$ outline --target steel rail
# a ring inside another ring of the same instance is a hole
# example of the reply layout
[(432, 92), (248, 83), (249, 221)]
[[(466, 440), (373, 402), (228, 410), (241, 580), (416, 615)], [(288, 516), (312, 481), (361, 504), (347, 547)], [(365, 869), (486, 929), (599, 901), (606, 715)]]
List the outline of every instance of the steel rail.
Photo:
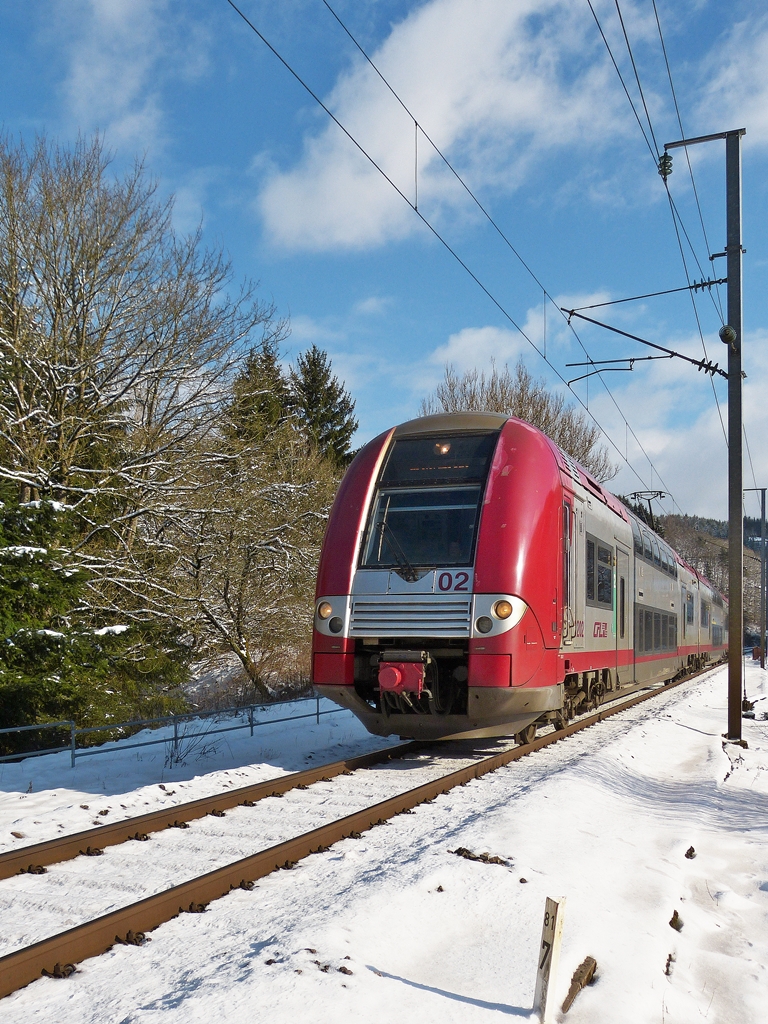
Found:
[(349, 758), (320, 765), (273, 779), (220, 792), (213, 795), (49, 840), (41, 843), (29, 845), (0, 854), (0, 880), (41, 867), (75, 858), (90, 848), (102, 849), (201, 818), (214, 812), (221, 812), (246, 803), (255, 803), (267, 797), (284, 794), (302, 785), (308, 785), (333, 778), (345, 772), (367, 767), (394, 758), (399, 758), (425, 746), (420, 741), (410, 741)]
[(44, 975), (63, 978), (74, 972), (76, 963), (107, 951), (116, 943), (142, 944), (144, 933), (185, 912), (201, 912), (208, 903), (238, 888), (250, 888), (253, 882), (281, 868), (289, 868), (313, 853), (321, 852), (342, 839), (353, 837), (395, 816), (467, 782), (473, 780), (681, 685), (692, 682), (701, 672), (620, 702), (526, 744), (498, 753), (362, 810), (192, 879), (137, 902), (8, 954), (0, 959), (0, 999)]

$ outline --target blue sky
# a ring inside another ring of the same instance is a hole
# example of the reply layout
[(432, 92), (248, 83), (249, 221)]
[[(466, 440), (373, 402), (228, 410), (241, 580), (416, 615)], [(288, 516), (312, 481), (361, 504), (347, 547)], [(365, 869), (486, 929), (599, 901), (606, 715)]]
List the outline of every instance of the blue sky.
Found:
[[(293, 322), (286, 358), (316, 342), (327, 351), (357, 402), (359, 444), (393, 423), (412, 417), (449, 360), (460, 370), (524, 358), (530, 371), (561, 387), (552, 369), (224, 0), (6, 0), (0, 6), (0, 117), (7, 132), (72, 140), (78, 132), (103, 131), (118, 170), (142, 155), (164, 191), (176, 194), (175, 222), (181, 232), (203, 225), (205, 240), (228, 251), (237, 276), (259, 280), (261, 294)], [(419, 135), (418, 208), (536, 345), (549, 359), (566, 380), (579, 374), (564, 364), (587, 358), (555, 309), (679, 287), (687, 283), (663, 185), (585, 0), (330, 0), (332, 6), (468, 184), (538, 278), (538, 285)], [(768, 4), (763, 0), (656, 0), (683, 124), (688, 136), (746, 127), (743, 149), (745, 423), (757, 485), (768, 484), (768, 238)], [(665, 509), (726, 517), (726, 446), (710, 381), (684, 362), (664, 360), (605, 375), (572, 386), (622, 454), (614, 491), (659, 487), (671, 493)], [(414, 196), (414, 125), (320, 0), (239, 0), (239, 6), (410, 199)], [(705, 275), (713, 270), (708, 255), (725, 247), (724, 142), (690, 150), (710, 250), (704, 240), (682, 151), (676, 151), (670, 188)], [(621, 7), (658, 145), (680, 138), (651, 0), (621, 0)], [(701, 358), (702, 344), (688, 293), (596, 310), (598, 318), (648, 339)], [(613, 0), (592, 3), (639, 110), (638, 94)], [(592, 359), (647, 354), (640, 346), (583, 324), (577, 332)], [(706, 293), (695, 300), (708, 355), (724, 363), (716, 304)], [(725, 420), (725, 380), (714, 383)], [(690, 278), (703, 276), (687, 251)], [(755, 485), (745, 452), (745, 487)], [(541, 284), (556, 301), (546, 309)], [(758, 503), (748, 495), (747, 512), (755, 515)]]

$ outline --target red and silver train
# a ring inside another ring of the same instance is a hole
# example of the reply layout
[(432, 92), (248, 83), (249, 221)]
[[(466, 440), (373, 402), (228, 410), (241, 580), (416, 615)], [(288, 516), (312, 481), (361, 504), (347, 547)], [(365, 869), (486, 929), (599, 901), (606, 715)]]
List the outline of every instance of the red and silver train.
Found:
[(727, 611), (722, 597), (659, 537), (542, 432), (524, 421), (489, 412), (433, 415), (407, 422), (375, 438), (360, 451), (343, 479), (330, 516), (319, 567), (313, 634), (313, 682), (319, 693), (352, 710), (372, 733), (425, 739), (517, 735), (523, 742), (533, 738), (537, 725), (549, 721), (560, 727), (572, 716), (618, 693), (672, 678), (723, 655), (727, 647)]

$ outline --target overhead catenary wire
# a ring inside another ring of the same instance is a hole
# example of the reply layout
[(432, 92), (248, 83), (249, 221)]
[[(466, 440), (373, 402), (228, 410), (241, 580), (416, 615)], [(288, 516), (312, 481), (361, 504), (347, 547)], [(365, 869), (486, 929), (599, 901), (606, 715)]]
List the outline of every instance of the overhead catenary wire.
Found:
[[(692, 307), (705, 359), (709, 359), (699, 315), (693, 291), (691, 289), (690, 294)], [(726, 447), (728, 449), (728, 438), (720, 404), (714, 383), (714, 378), (710, 377), (711, 387)], [(678, 228), (674, 210), (672, 210), (673, 224), (686, 278), (690, 285), (690, 276)], [(664, 182), (665, 188), (671, 207), (672, 201), (667, 182)]]
[[(560, 315), (564, 314), (552, 295), (547, 290), (534, 271), (511, 242), (495, 219), (488, 212), (450, 161), (442, 152), (438, 146), (417, 120), (416, 116), (380, 70), (368, 52), (360, 44), (331, 5), (328, 0), (323, 0), (324, 5), (332, 15), (342, 30), (399, 104), (404, 112), (413, 120), (416, 137), (416, 142), (418, 146), (418, 132), (422, 133), (446, 168), (450, 170), (477, 208), (497, 232), (504, 243), (543, 292), (545, 299), (550, 301)], [(643, 455), (647, 459), (652, 471), (652, 463), (642, 443), (604, 380), (600, 376), (600, 381), (611, 400), (613, 405), (633, 437)], [(566, 325), (586, 356), (590, 356), (581, 338), (570, 322), (566, 320)], [(551, 368), (551, 363), (547, 357), (546, 334), (543, 351), (521, 332), (520, 332), (545, 360)], [(569, 383), (558, 373), (558, 376), (584, 408), (589, 412), (589, 397), (587, 407), (570, 387)], [(599, 428), (620, 456), (622, 452), (610, 439), (605, 431)], [(626, 456), (621, 456), (629, 467), (629, 461)], [(673, 495), (670, 495), (674, 504), (679, 509)], [(545, 332), (546, 330), (546, 301), (545, 302)], [(656, 475), (661, 479), (660, 475), (656, 470)], [(418, 158), (418, 149), (415, 154)]]
[[(546, 311), (546, 299), (550, 302), (562, 317), (564, 314), (554, 298), (548, 291), (535, 273), (477, 197), (429, 135), (417, 121), (416, 117), (331, 5), (327, 0), (321, 1), (408, 116), (413, 120), (416, 132), (421, 131), (425, 138), (474, 203), (544, 294)], [(602, 385), (639, 448), (653, 470), (653, 463), (637, 435), (631, 426), (603, 377), (598, 373)], [(581, 338), (568, 318), (566, 324), (584, 353), (589, 358), (589, 354)], [(589, 412), (588, 389), (586, 406), (571, 388), (571, 382), (566, 381), (558, 372), (559, 379), (563, 381), (580, 404)], [(521, 331), (540, 356), (554, 369), (546, 356), (546, 340), (545, 338), (543, 352)], [(627, 458), (601, 427), (601, 431), (625, 462), (634, 471)], [(674, 505), (679, 509), (673, 495), (669, 493)], [(660, 474), (656, 471), (660, 480)]]
[[(634, 116), (655, 166), (658, 171), (659, 152), (640, 80), (636, 62), (632, 50), (631, 45), (618, 2), (615, 0), (628, 52), (634, 71), (639, 90), (641, 95), (651, 137), (650, 140), (639, 114), (602, 26), (593, 6), (591, 0), (587, 0), (592, 15)], [(672, 196), (667, 187), (667, 195), (673, 211), (673, 217), (676, 217), (680, 228), (702, 276), (706, 276), (704, 270)], [(671, 85), (671, 72), (667, 63), (668, 73)], [(678, 119), (682, 133), (682, 123), (678, 112)], [(707, 249), (708, 255), (710, 250), (707, 239)], [(721, 314), (721, 323), (724, 323)], [(657, 23), (659, 24), (657, 13)], [(719, 313), (723, 313), (720, 308)]]
[[(755, 472), (749, 444), (745, 428), (742, 423), (743, 434), (745, 442), (754, 488), (755, 493), (756, 492), (760, 490), (757, 485)], [(755, 494), (755, 498), (759, 505), (761, 500)]]
[[(686, 138), (676, 94), (659, 15), (655, 0), (651, 0), (658, 32), (659, 38), (680, 133), (682, 140)], [(711, 254), (711, 249), (704, 220), (689, 153), (688, 146), (683, 146), (684, 151), (697, 211), (707, 252)], [(742, 421), (742, 430), (755, 489), (757, 489), (755, 473), (745, 424)], [(728, 441), (719, 403), (712, 378), (711, 382), (721, 424), (727, 447)], [(715, 291), (718, 301), (720, 323), (725, 323), (719, 292)], [(693, 307), (698, 319), (695, 300), (691, 291), (691, 296)], [(702, 335), (702, 345), (706, 356), (706, 350)]]
[(580, 310), (601, 308), (606, 306), (620, 304), (633, 301), (637, 301), (648, 298), (677, 293), (700, 290), (712, 287), (718, 284), (725, 283), (727, 279), (719, 279), (717, 280), (704, 280), (681, 287), (649, 293), (587, 305), (582, 307), (575, 307), (574, 311)]
[[(249, 19), (233, 0), (225, 0), (229, 5), (286, 69), (333, 121), (360, 152), (416, 214), (425, 226), (453, 257), (501, 313), (545, 361), (563, 385), (567, 387), (567, 381), (555, 366), (544, 356), (539, 348), (503, 305), (491, 292), (439, 232), (352, 134), (333, 113), (308, 84)], [(557, 308), (554, 300), (490, 216), (446, 159), (435, 146), (436, 151), (506, 242), (534, 279)], [(572, 392), (577, 402), (587, 413), (610, 445), (638, 479), (646, 486), (645, 482), (639, 472), (628, 460), (588, 407), (576, 393)], [(648, 461), (652, 475), (654, 471), (653, 463), (633, 430), (629, 427), (636, 442)], [(626, 419), (604, 381), (602, 381), (612, 400), (627, 425)], [(420, 125), (418, 129), (432, 146), (435, 145)], [(589, 355), (575, 331), (571, 328), (585, 354)], [(661, 481), (661, 475), (656, 470), (656, 474)], [(383, 77), (377, 68), (378, 76)], [(388, 89), (394, 92), (387, 82)]]
[[(682, 139), (686, 137), (670, 67), (657, 7), (656, 0), (652, 1), (655, 18), (677, 120)], [(712, 253), (709, 242), (687, 145), (684, 149), (689, 174), (703, 236), (707, 252)], [(726, 447), (728, 447), (728, 437), (713, 377), (710, 382)], [(705, 357), (708, 357), (694, 296), (691, 292), (691, 301), (698, 328)], [(716, 291), (717, 301), (717, 311), (721, 325), (725, 322), (720, 294)], [(690, 281), (680, 238), (677, 233), (678, 244), (687, 279)], [(666, 179), (664, 184), (673, 213), (673, 222), (676, 213)], [(702, 265), (696, 260), (700, 270)], [(744, 427), (744, 435), (746, 441), (746, 431)]]
[[(685, 138), (685, 134), (667, 52), (657, 7), (656, 0), (652, 0), (652, 4), (671, 93), (677, 119), (681, 134), (681, 138)], [(684, 150), (696, 206), (707, 253), (713, 252), (710, 245), (694, 176), (688, 148), (684, 146)], [(720, 307), (721, 321), (723, 323), (722, 306), (718, 292), (717, 294)]]
[(615, 327), (585, 316), (575, 310), (563, 310), (570, 316), (575, 316), (588, 322), (645, 345), (666, 353), (670, 358), (676, 357), (695, 365), (699, 370), (703, 370), (708, 374), (713, 375), (717, 374), (727, 378), (727, 372), (721, 369), (717, 364), (710, 361), (698, 360), (644, 339)]
[(614, 0), (622, 31), (625, 41), (643, 107), (652, 141), (657, 165), (660, 155), (650, 115), (641, 83), (637, 67), (632, 50), (620, 6), (619, 0)]
[[(659, 151), (655, 141), (652, 125), (639, 79), (639, 74), (630, 43), (617, 0), (615, 0), (622, 26), (625, 41), (638, 84), (653, 141), (650, 139), (627, 86), (620, 68), (591, 1), (587, 0), (592, 15), (629, 104), (655, 166), (658, 170)], [(705, 276), (703, 267), (699, 261), (692, 242), (683, 222), (673, 198), (667, 188), (667, 194), (673, 210), (673, 215), (678, 219), (680, 227), (701, 273)]]
[[(656, 143), (649, 111), (646, 105), (637, 67), (618, 1), (615, 2), (627, 48), (643, 103), (653, 144), (649, 139), (610, 46), (591, 1), (586, 0), (639, 126), (649, 151), (657, 168), (659, 163), (659, 152)], [(703, 269), (670, 191), (667, 179), (663, 178), (664, 185), (670, 209), (676, 238), (690, 294), (695, 321), (706, 361), (709, 361), (706, 345), (693, 290), (681, 236), (681, 230), (703, 277)], [(713, 378), (709, 378), (725, 443), (727, 449), (728, 441), (722, 413)], [(666, 54), (657, 10), (656, 19), (666, 59)], [(722, 308), (712, 299), (722, 325)], [(675, 96), (675, 101), (681, 132), (684, 134)], [(667, 62), (667, 67), (670, 83), (672, 87), (671, 71)]]

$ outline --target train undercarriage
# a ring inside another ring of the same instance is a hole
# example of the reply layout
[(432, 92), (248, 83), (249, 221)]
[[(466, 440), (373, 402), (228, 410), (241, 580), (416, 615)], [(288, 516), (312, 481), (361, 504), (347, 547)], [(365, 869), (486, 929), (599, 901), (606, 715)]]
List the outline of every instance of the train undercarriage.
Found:
[(502, 688), (470, 685), (467, 643), (459, 640), (409, 639), (356, 640), (354, 686), (317, 685), (318, 692), (351, 709), (371, 733), (426, 740), (493, 737), (514, 735), (520, 743), (532, 742), (538, 727), (551, 723), (558, 730), (578, 715), (597, 709), (604, 702), (659, 682), (670, 682), (705, 666), (710, 653), (670, 659), (653, 681), (624, 680), (614, 667), (567, 674), (562, 684)]

